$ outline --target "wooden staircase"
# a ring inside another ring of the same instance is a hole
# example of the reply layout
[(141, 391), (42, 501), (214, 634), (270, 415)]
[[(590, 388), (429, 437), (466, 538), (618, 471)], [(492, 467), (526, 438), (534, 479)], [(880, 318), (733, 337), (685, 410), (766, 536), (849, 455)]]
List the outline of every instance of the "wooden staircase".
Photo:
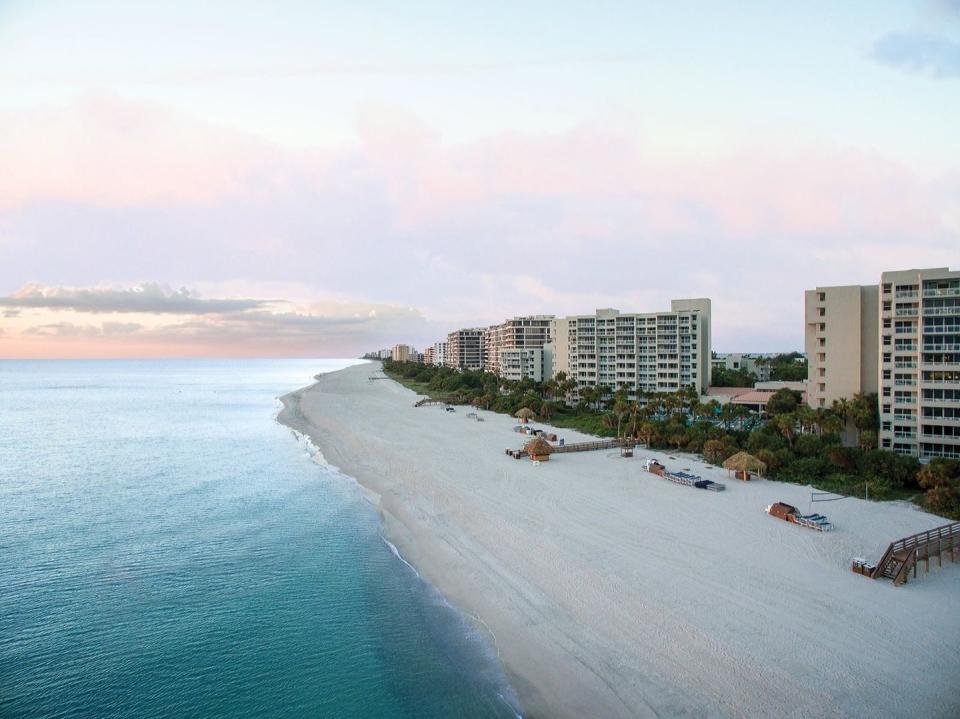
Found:
[(891, 579), (896, 587), (906, 582), (912, 569), (914, 579), (917, 575), (917, 565), (923, 561), (928, 572), (931, 558), (936, 558), (940, 567), (945, 553), (952, 563), (960, 556), (960, 522), (954, 522), (927, 531), (906, 537), (891, 543), (870, 576), (874, 578), (882, 577)]

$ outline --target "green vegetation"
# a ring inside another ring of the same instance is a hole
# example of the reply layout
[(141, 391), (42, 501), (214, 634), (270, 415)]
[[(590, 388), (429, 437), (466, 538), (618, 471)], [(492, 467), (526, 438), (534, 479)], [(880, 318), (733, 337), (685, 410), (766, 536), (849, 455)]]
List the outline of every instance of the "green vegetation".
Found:
[(807, 360), (803, 357), (801, 353), (793, 352), (794, 353), (780, 354), (768, 360), (761, 360), (769, 365), (771, 369), (770, 376), (770, 381), (802, 381), (807, 379), (808, 373), (808, 367)]
[[(769, 380), (774, 381), (802, 381), (807, 379), (808, 368), (806, 359), (798, 352), (777, 355), (769, 358), (759, 358), (754, 361), (759, 366), (768, 366), (770, 370)], [(736, 369), (717, 368), (712, 370), (712, 385), (718, 387), (752, 387), (758, 380), (757, 375), (742, 368)]]
[(712, 376), (711, 385), (719, 387), (753, 387), (757, 380), (756, 375), (743, 369), (736, 369), (716, 368), (712, 370)]
[[(960, 462), (937, 460), (922, 468), (916, 459), (877, 448), (877, 395), (860, 395), (836, 403), (830, 408), (813, 409), (802, 403), (800, 393), (786, 389), (775, 392), (767, 403), (768, 413), (763, 419), (735, 404), (702, 403), (692, 390), (663, 394), (654, 392), (632, 402), (621, 389), (585, 387), (580, 390), (581, 402), (571, 407), (565, 399), (577, 384), (562, 373), (541, 384), (528, 379), (520, 382), (501, 381), (496, 375), (477, 371), (458, 372), (448, 368), (386, 361), (383, 368), (387, 374), (417, 392), (453, 403), (468, 404), (512, 416), (524, 406), (552, 425), (605, 437), (631, 436), (651, 448), (698, 453), (717, 466), (742, 448), (767, 464), (769, 476), (781, 481), (812, 485), (825, 491), (880, 499), (919, 498), (928, 510), (953, 518), (960, 518)], [(839, 435), (848, 427), (856, 436), (856, 446), (844, 446)]]

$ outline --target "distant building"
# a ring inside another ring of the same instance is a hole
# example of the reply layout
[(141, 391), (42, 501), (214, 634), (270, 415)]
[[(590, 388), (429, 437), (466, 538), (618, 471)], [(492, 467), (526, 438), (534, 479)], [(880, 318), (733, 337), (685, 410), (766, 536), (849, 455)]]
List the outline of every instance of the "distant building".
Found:
[(396, 344), (392, 349), (391, 356), (394, 362), (403, 362), (416, 361), (416, 350), (409, 346), (404, 344)]
[(482, 370), (484, 355), (484, 340), (485, 328), (468, 328), (454, 331), (448, 334), (447, 341), (447, 350), (445, 360), (445, 366), (461, 370)]
[(740, 370), (755, 375), (758, 381), (766, 381), (770, 380), (771, 368), (769, 362), (770, 355), (765, 355), (738, 353), (716, 353), (711, 360), (712, 370), (718, 369), (736, 371)]
[(392, 359), (392, 351), (389, 349), (382, 349), (378, 351), (378, 355), (379, 359), (384, 360), (388, 360)]
[(422, 356), (422, 360), (423, 364), (428, 365), (434, 365), (435, 350), (433, 346), (429, 346), (424, 349)]
[(604, 385), (614, 391), (623, 387), (631, 398), (654, 392), (673, 392), (690, 386), (700, 393), (710, 384), (711, 369), (711, 301), (705, 298), (672, 300), (671, 311), (623, 314), (614, 309), (599, 309), (593, 315), (573, 316), (554, 320), (551, 342), (544, 349), (552, 364), (551, 376), (563, 372), (578, 383), (574, 399), (579, 399), (579, 387)]
[(437, 366), (444, 366), (446, 363), (448, 342), (437, 342), (433, 344), (432, 349), (433, 350), (431, 363)]
[(884, 272), (878, 285), (843, 287), (821, 287), (805, 292), (806, 349), (809, 361), (808, 400), (812, 406), (829, 406), (834, 399), (851, 398), (856, 392), (879, 393), (880, 447), (902, 454), (917, 456), (922, 460), (938, 457), (960, 458), (960, 272), (942, 268)]
[[(554, 319), (553, 315), (519, 316), (506, 320), (500, 324), (488, 327), (484, 335), (484, 370), (504, 377), (501, 353), (509, 349), (540, 349), (550, 340), (552, 323)], [(516, 369), (519, 354), (511, 354), (512, 369)]]

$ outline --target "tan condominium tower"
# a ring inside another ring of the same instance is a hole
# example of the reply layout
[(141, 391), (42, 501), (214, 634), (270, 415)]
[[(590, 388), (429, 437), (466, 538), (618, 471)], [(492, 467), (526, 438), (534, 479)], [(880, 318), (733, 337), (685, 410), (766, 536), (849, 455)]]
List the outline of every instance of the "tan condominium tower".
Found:
[(445, 365), (454, 369), (467, 370), (481, 370), (483, 366), (484, 348), (483, 343), (485, 328), (467, 328), (448, 333), (446, 345)]
[(623, 387), (631, 399), (655, 392), (673, 392), (690, 386), (700, 394), (709, 386), (711, 369), (711, 303), (708, 298), (672, 300), (670, 311), (643, 313), (622, 313), (615, 309), (598, 309), (594, 314), (559, 318), (554, 321), (552, 342), (544, 348), (548, 355), (545, 363), (552, 368), (552, 375), (562, 372), (577, 382), (576, 400), (580, 389), (589, 386), (605, 386), (615, 391)]
[(505, 379), (518, 380), (530, 378), (540, 382), (543, 378), (542, 348), (550, 339), (554, 315), (517, 316), (502, 323), (488, 327), (484, 335), (484, 369)]
[(877, 286), (817, 288), (806, 293), (806, 347), (810, 368), (808, 398), (812, 406), (829, 406), (833, 400), (860, 392), (879, 394), (880, 447), (925, 460), (935, 457), (960, 458), (960, 272), (942, 268), (884, 272)]

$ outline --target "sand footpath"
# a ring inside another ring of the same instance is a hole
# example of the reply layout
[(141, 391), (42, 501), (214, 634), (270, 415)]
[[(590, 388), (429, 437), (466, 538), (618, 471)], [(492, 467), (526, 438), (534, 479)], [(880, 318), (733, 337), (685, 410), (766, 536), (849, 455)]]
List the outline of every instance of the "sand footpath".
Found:
[[(412, 407), (417, 395), (390, 380), (368, 381), (379, 367), (368, 363), (321, 376), (316, 384), (286, 396), (280, 421), (309, 435), (330, 463), (356, 478), (383, 512), (386, 535), (408, 560), (453, 602), (486, 626), (528, 717), (960, 717), (960, 563), (933, 570), (900, 588), (853, 574), (848, 567), (854, 555), (876, 561), (890, 541), (946, 522), (905, 503), (875, 503), (854, 499), (815, 505), (837, 528), (823, 534), (769, 517), (763, 508), (778, 500), (809, 510), (809, 488), (769, 481), (742, 483), (690, 456), (655, 453), (670, 469), (686, 469), (727, 484), (727, 492), (715, 493), (679, 486), (640, 470), (645, 451), (627, 460), (614, 450), (560, 455), (539, 465), (506, 457), (503, 449), (523, 444), (510, 417), (483, 411), (484, 423), (466, 419), (467, 408)], [(554, 430), (569, 442), (589, 439), (571, 430)]]

